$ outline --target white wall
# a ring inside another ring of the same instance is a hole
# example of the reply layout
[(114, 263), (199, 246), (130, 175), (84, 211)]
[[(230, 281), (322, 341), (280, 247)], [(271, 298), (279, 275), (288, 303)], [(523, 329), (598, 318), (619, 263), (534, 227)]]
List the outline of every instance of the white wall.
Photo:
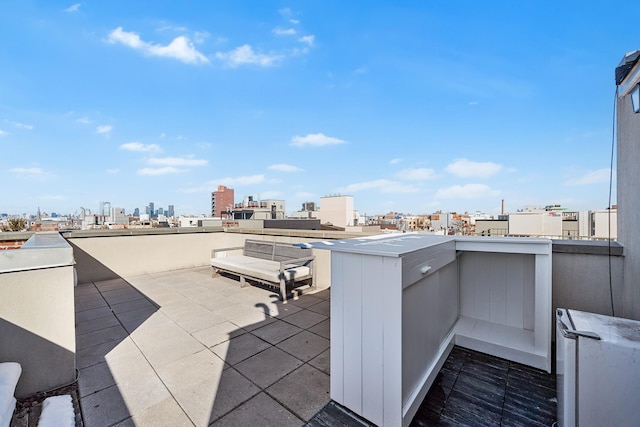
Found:
[(354, 219), (354, 201), (352, 196), (329, 196), (320, 198), (320, 206), (318, 214), (318, 217), (323, 224), (328, 222), (335, 226), (341, 227), (352, 226)]
[[(247, 238), (261, 240), (276, 241), (286, 243), (297, 243), (321, 240), (321, 237), (302, 238), (298, 237), (217, 232), (204, 233), (141, 235), (69, 238), (69, 242), (74, 246), (74, 255), (77, 261), (78, 281), (82, 283), (174, 270), (206, 266), (210, 266), (211, 250), (220, 248), (242, 246)], [(330, 255), (328, 251), (313, 249), (316, 256), (316, 286), (321, 289), (329, 287), (331, 274)]]
[[(73, 258), (71, 247), (58, 233), (36, 233), (21, 249), (1, 251), (0, 257), (12, 259), (19, 257), (28, 258), (31, 262), (29, 266), (21, 261), (19, 270), (11, 267), (0, 269), (0, 361), (15, 361), (22, 365), (22, 373), (16, 391), (16, 396), (23, 397), (62, 386), (75, 380), (75, 327)], [(39, 247), (30, 243), (39, 240), (44, 234), (46, 238)], [(0, 261), (0, 265), (12, 265)]]

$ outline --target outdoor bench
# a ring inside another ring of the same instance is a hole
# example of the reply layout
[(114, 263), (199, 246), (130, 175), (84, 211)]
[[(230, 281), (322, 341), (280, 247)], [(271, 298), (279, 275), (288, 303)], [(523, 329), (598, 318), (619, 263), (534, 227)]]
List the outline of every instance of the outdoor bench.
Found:
[(315, 288), (314, 270), (315, 266), (315, 257), (311, 249), (307, 249), (283, 243), (246, 239), (244, 246), (215, 249), (211, 251), (211, 263), (214, 277), (222, 273), (227, 273), (238, 276), (242, 287), (246, 285), (247, 279), (278, 288), (283, 302), (287, 302), (287, 285), (295, 286), (303, 284), (309, 284), (311, 288)]

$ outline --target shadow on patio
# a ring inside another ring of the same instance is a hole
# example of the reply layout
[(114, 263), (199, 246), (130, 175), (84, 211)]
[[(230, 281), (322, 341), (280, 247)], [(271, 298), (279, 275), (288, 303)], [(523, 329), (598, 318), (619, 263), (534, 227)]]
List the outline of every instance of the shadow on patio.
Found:
[(134, 425), (234, 425), (245, 424), (301, 426), (329, 401), (329, 290), (307, 295), (283, 305), (274, 291), (252, 286), (241, 288), (236, 280), (224, 277), (211, 278), (210, 267), (197, 268), (80, 284), (76, 289), (77, 360), (82, 411), (87, 426)]

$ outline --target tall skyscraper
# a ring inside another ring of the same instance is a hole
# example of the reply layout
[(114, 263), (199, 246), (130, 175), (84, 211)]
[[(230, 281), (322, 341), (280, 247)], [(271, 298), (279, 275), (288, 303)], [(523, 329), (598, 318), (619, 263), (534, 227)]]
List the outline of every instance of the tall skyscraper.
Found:
[(156, 217), (154, 202), (150, 202), (148, 206), (149, 212), (150, 217)]
[(168, 217), (172, 217), (171, 218), (175, 217), (174, 206), (175, 205), (168, 205)]

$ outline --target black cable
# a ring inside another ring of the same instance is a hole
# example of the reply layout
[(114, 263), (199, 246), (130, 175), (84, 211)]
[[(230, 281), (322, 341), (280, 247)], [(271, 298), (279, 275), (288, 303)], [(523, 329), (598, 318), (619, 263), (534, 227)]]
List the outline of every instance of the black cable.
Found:
[(611, 152), (610, 165), (609, 187), (608, 204), (608, 252), (609, 286), (612, 317), (615, 316), (612, 275), (611, 230), (611, 209), (613, 172), (616, 132), (616, 110), (619, 87), (617, 85), (614, 96), (612, 126)]

